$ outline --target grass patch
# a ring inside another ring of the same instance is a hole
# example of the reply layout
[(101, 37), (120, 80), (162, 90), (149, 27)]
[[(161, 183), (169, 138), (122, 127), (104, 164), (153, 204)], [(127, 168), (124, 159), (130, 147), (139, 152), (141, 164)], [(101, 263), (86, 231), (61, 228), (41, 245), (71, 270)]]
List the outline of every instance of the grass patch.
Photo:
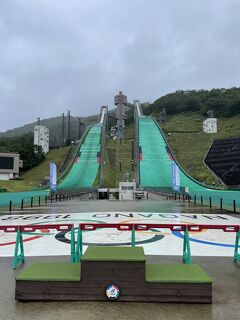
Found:
[(106, 143), (104, 153), (104, 160), (105, 164), (104, 173), (104, 186), (109, 188), (114, 187), (119, 187), (119, 181), (123, 180), (124, 173), (127, 172), (130, 174), (129, 180), (132, 181), (135, 177), (135, 173), (132, 169), (132, 163), (131, 165), (132, 157), (132, 141), (134, 141), (135, 135), (135, 128), (133, 124), (126, 128), (125, 133), (125, 137), (120, 144), (120, 140), (114, 140), (110, 137), (108, 137)]
[[(224, 138), (232, 136), (240, 136), (240, 130), (239, 124), (240, 120), (240, 114), (231, 118), (218, 118), (218, 134), (208, 134), (203, 132), (202, 127), (202, 123), (205, 119), (202, 115), (195, 113), (182, 113), (169, 117), (166, 124), (161, 126), (165, 133), (174, 155), (183, 168), (188, 173), (194, 178), (210, 185), (213, 184), (220, 185), (219, 181), (212, 174), (205, 165), (203, 161), (214, 139), (219, 138)], [(172, 133), (169, 136), (168, 133)]]

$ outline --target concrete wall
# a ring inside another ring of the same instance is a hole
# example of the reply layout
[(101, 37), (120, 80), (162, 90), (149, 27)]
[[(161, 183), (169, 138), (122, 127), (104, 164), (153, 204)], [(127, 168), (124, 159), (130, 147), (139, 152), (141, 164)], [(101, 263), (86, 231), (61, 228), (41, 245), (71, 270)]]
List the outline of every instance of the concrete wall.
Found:
[(5, 181), (9, 180), (12, 176), (12, 174), (6, 173), (0, 173), (0, 179), (1, 181)]

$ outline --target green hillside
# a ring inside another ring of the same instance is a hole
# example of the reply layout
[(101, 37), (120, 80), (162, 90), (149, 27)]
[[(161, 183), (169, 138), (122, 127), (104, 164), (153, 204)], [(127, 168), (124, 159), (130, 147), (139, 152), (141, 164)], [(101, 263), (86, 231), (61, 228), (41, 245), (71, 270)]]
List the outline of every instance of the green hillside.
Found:
[(205, 118), (198, 113), (191, 113), (182, 113), (171, 116), (169, 116), (166, 124), (161, 124), (161, 126), (164, 131), (173, 152), (173, 153), (177, 160), (190, 175), (200, 181), (210, 184), (215, 183), (217, 186), (218, 182), (203, 163), (203, 161), (214, 139), (235, 136), (240, 136), (240, 114), (229, 118), (218, 118), (218, 134), (208, 134), (203, 132), (202, 127), (202, 123)]
[(108, 137), (107, 140), (104, 151), (104, 160), (105, 164), (104, 171), (104, 187), (118, 187), (119, 181), (123, 180), (124, 173), (129, 173), (130, 177), (129, 178), (131, 182), (135, 178), (135, 174), (132, 170), (132, 164), (131, 166), (132, 156), (132, 142), (134, 139), (134, 123), (126, 128), (125, 133), (125, 140), (124, 138), (120, 144), (120, 140), (113, 140), (112, 137)]
[(30, 190), (38, 187), (41, 182), (44, 178), (45, 177), (49, 176), (49, 162), (53, 160), (56, 164), (58, 168), (59, 168), (64, 161), (69, 149), (69, 147), (62, 147), (64, 148), (56, 149), (52, 149), (48, 154), (47, 152), (46, 158), (41, 164), (27, 171), (20, 176), (21, 180), (0, 181), (0, 186), (7, 189), (9, 191), (21, 191)]

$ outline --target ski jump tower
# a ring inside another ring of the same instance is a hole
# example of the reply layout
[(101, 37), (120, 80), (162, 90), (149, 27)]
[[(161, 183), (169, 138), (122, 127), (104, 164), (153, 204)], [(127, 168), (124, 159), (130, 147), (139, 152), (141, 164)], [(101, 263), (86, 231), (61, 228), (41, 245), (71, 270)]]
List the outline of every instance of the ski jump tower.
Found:
[(114, 103), (117, 107), (116, 115), (117, 123), (117, 137), (118, 139), (122, 139), (124, 138), (124, 134), (125, 120), (127, 117), (125, 114), (125, 105), (127, 105), (127, 97), (125, 94), (124, 96), (121, 90), (118, 95), (116, 95), (114, 99)]

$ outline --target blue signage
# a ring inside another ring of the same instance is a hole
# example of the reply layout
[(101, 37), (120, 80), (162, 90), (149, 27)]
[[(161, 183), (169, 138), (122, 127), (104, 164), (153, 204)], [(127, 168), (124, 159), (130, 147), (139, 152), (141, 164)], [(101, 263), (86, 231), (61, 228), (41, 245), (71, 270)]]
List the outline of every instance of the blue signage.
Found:
[(49, 164), (50, 170), (50, 191), (56, 191), (57, 185), (57, 169), (56, 165), (52, 160)]
[(174, 161), (172, 164), (172, 187), (174, 191), (179, 192), (180, 192), (180, 179), (179, 168)]

